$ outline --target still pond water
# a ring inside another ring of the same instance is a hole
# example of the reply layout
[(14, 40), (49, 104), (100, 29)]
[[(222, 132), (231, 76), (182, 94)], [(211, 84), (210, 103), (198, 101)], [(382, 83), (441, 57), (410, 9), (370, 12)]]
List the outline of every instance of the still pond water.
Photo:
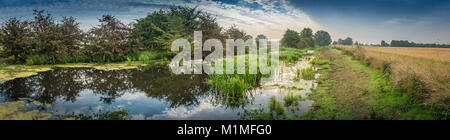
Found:
[[(124, 70), (106, 71), (87, 68), (73, 68), (69, 69), (61, 68), (56, 69), (33, 76), (25, 78), (20, 78), (4, 82), (0, 82), (0, 102), (5, 102), (22, 100), (37, 101), (43, 103), (52, 104), (51, 108), (39, 108), (41, 111), (50, 112), (57, 115), (61, 115), (75, 113), (91, 114), (96, 113), (123, 110), (127, 111), (130, 115), (130, 119), (161, 119), (166, 120), (170, 119), (185, 120), (219, 120), (240, 119), (238, 113), (247, 110), (258, 108), (267, 108), (270, 98), (274, 96), (281, 101), (289, 94), (299, 95), (306, 97), (316, 85), (315, 80), (303, 80), (297, 81), (293, 80), (297, 69), (304, 69), (312, 66), (308, 63), (310, 59), (305, 59), (294, 64), (284, 64), (280, 68), (280, 78), (268, 81), (262, 81), (260, 88), (249, 91), (239, 102), (232, 102), (228, 99), (209, 87), (206, 83), (208, 75), (175, 75), (166, 67), (155, 67), (141, 68), (130, 70)], [(299, 108), (294, 113), (299, 115), (307, 111), (313, 102), (308, 100), (299, 101)]]

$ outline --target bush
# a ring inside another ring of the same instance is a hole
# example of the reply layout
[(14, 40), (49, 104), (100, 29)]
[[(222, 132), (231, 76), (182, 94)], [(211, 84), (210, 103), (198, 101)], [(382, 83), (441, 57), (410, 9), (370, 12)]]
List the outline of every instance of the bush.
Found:
[(47, 62), (48, 58), (45, 56), (38, 55), (34, 55), (29, 57), (26, 59), (26, 65), (42, 65), (47, 64)]
[(420, 77), (416, 74), (413, 73), (406, 76), (406, 77), (400, 80), (399, 81), (397, 84), (403, 92), (407, 93), (409, 97), (422, 102), (426, 99), (429, 98), (430, 90), (427, 86), (425, 82), (422, 81)]

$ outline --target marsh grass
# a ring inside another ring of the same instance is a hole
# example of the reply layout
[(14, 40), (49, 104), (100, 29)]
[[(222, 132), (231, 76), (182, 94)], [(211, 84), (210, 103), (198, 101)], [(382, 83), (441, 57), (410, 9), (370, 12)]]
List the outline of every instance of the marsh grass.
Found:
[(300, 96), (294, 96), (293, 93), (289, 93), (286, 97), (283, 98), (284, 102), (284, 106), (285, 106), (289, 108), (298, 108), (299, 104), (299, 101), (303, 100), (302, 99), (302, 97)]
[(290, 63), (292, 63), (299, 60), (306, 54), (306, 50), (302, 50), (293, 48), (280, 48), (279, 60), (282, 61)]
[(308, 68), (307, 68), (300, 71), (301, 73), (301, 75), (302, 79), (307, 80), (314, 80), (315, 78), (315, 73), (312, 67)]

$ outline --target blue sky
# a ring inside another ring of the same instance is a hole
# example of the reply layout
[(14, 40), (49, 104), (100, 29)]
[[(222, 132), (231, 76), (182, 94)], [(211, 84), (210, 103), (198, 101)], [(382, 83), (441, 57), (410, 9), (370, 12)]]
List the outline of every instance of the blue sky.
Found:
[(97, 25), (97, 18), (104, 14), (112, 14), (127, 23), (143, 17), (150, 12), (172, 6), (181, 6), (198, 7), (216, 16), (219, 22), (223, 27), (227, 28), (234, 24), (245, 30), (254, 36), (264, 34), (273, 39), (280, 39), (287, 28), (300, 31), (303, 27), (309, 27), (316, 31), (321, 30), (329, 31), (335, 40), (349, 36), (363, 43), (378, 43), (382, 40), (409, 40), (424, 43), (445, 43), (450, 44), (450, 1), (446, 0), (291, 0), (281, 0), (275, 1), (263, 0), (151, 0), (0, 0), (0, 21), (15, 16), (24, 19), (31, 19), (33, 9), (41, 9), (48, 10), (57, 17), (64, 16), (75, 16), (81, 24), (82, 28), (86, 30)]

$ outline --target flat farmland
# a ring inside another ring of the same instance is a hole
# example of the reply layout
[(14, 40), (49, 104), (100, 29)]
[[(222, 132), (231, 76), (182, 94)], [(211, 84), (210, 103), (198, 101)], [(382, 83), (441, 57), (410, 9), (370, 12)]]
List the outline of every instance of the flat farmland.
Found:
[(438, 60), (436, 61), (450, 62), (450, 48), (418, 48), (400, 47), (364, 47), (365, 49), (369, 51), (373, 51), (387, 53), (402, 55), (429, 59)]

